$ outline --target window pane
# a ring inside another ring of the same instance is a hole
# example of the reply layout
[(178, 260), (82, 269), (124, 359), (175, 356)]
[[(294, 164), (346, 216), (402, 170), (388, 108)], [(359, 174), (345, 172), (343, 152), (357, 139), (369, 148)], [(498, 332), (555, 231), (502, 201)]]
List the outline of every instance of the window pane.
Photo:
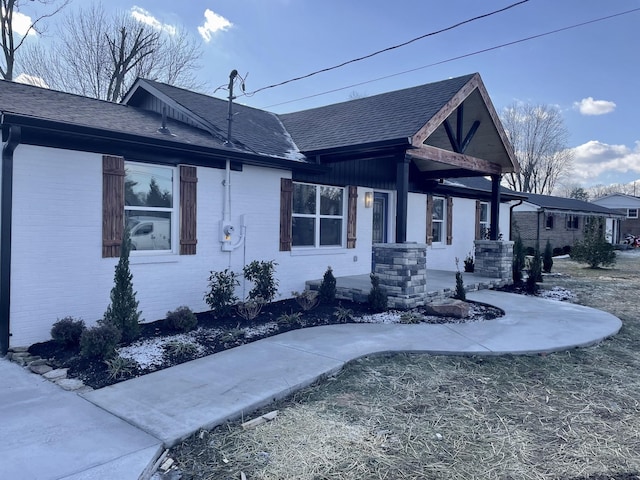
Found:
[(443, 220), (444, 218), (444, 200), (441, 198), (435, 198), (434, 201), (432, 217), (435, 220)]
[(163, 207), (170, 208), (173, 206), (172, 198), (173, 182), (173, 170), (169, 168), (136, 164), (126, 164), (125, 189), (125, 206), (132, 206)]
[(442, 223), (440, 222), (434, 222), (432, 225), (432, 230), (433, 242), (441, 242), (442, 240)]
[(293, 217), (292, 222), (292, 246), (315, 246), (315, 218)]
[(484, 223), (488, 223), (488, 204), (486, 203), (481, 203), (480, 206), (480, 222)]
[(312, 185), (307, 185), (294, 183), (293, 196), (293, 213), (302, 214), (316, 214), (316, 187)]
[(171, 250), (171, 212), (141, 211), (125, 211), (126, 224), (130, 232), (132, 250)]
[(320, 189), (320, 215), (343, 215), (343, 192), (342, 188), (321, 186)]
[(320, 246), (341, 246), (342, 242), (342, 219), (322, 218), (320, 221)]

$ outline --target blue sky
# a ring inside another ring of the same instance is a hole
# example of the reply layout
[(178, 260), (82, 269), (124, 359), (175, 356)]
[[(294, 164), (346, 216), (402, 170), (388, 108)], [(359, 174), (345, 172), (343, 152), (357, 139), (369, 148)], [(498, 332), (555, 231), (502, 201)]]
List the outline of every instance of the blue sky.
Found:
[[(248, 105), (281, 113), (348, 100), (350, 94), (371, 95), (479, 71), (498, 112), (514, 102), (551, 104), (560, 108), (570, 133), (569, 146), (575, 149), (575, 167), (569, 182), (584, 185), (626, 183), (640, 179), (640, 131), (637, 112), (640, 108), (639, 81), (640, 11), (435, 66), (421, 67), (546, 32), (640, 7), (640, 0), (532, 0), (504, 12), (336, 70), (237, 99)], [(182, 25), (203, 44), (204, 55), (199, 75), (209, 92), (227, 83), (230, 70), (235, 69), (247, 77), (246, 87), (250, 91), (328, 67), (510, 5), (517, 0), (496, 1), (460, 0), (437, 1), (427, 0), (207, 0), (110, 0), (104, 7), (127, 11), (146, 21), (156, 21), (160, 25)], [(409, 70), (413, 72), (377, 81), (372, 80)], [(338, 92), (297, 100), (337, 88)]]

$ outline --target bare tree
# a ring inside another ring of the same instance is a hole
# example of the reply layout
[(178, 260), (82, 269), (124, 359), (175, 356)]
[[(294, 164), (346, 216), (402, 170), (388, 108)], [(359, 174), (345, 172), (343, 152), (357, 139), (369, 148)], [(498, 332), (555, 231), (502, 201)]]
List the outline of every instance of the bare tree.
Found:
[(45, 19), (52, 17), (68, 4), (70, 0), (37, 0), (38, 3), (45, 7), (51, 7), (42, 12), (35, 12), (35, 20), (25, 15), (24, 18), (30, 20), (23, 32), (17, 32), (15, 26), (16, 14), (19, 14), (21, 7), (27, 2), (24, 0), (0, 0), (0, 17), (2, 56), (2, 64), (0, 64), (0, 74), (3, 79), (8, 80), (13, 80), (14, 76), (14, 68), (16, 61), (16, 55), (18, 51), (23, 45), (29, 34), (33, 32), (42, 33), (42, 25)]
[(573, 153), (567, 146), (568, 133), (559, 110), (551, 106), (514, 103), (503, 111), (501, 120), (507, 135), (514, 148), (515, 153), (520, 165), (520, 172), (507, 174), (504, 178), (509, 188), (517, 191), (543, 194), (550, 194), (560, 177), (569, 172), (572, 165)]
[(138, 76), (190, 88), (199, 87), (194, 75), (201, 55), (199, 44), (185, 32), (177, 29), (168, 31), (140, 22), (127, 13), (120, 12), (112, 15), (106, 13), (101, 4), (95, 3), (68, 15), (61, 24), (55, 39), (45, 47), (35, 46), (28, 48), (20, 64), (24, 72), (41, 78), (52, 88), (111, 101), (120, 101)]

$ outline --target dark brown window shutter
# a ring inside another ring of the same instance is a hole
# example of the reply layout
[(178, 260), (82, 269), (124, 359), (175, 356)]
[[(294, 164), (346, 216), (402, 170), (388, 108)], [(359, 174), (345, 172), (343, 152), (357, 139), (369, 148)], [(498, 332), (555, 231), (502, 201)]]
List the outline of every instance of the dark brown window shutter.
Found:
[(430, 193), (427, 197), (426, 222), (426, 241), (427, 245), (432, 245), (433, 239), (433, 225), (432, 221), (433, 217), (433, 197)]
[(292, 237), (292, 203), (293, 183), (291, 179), (281, 178), (280, 218), (280, 251), (291, 251)]
[(180, 166), (180, 255), (195, 255), (197, 244), (197, 168), (192, 166)]
[(453, 239), (452, 235), (453, 219), (453, 198), (449, 196), (446, 199), (446, 245), (452, 245), (452, 241)]
[(475, 239), (480, 241), (482, 232), (481, 231), (481, 227), (480, 223), (481, 217), (481, 202), (478, 200), (476, 200), (475, 213)]
[(105, 155), (103, 158), (103, 210), (102, 221), (103, 225), (102, 254), (103, 258), (119, 257), (124, 229), (124, 184), (125, 176), (124, 157), (109, 156)]
[(347, 230), (347, 247), (348, 249), (356, 247), (356, 234), (357, 218), (357, 201), (358, 195), (356, 186), (348, 186), (348, 207)]

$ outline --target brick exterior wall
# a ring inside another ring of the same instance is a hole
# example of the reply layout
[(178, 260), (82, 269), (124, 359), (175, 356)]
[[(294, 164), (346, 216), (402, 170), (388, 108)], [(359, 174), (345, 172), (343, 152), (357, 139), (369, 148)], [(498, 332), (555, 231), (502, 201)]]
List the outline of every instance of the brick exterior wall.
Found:
[(585, 220), (589, 216), (578, 215), (578, 228), (567, 228), (567, 214), (557, 213), (549, 214), (553, 216), (553, 228), (546, 228), (547, 214), (535, 212), (520, 212), (514, 211), (513, 214), (512, 238), (515, 239), (518, 231), (525, 247), (535, 248), (538, 235), (539, 233), (539, 248), (543, 250), (548, 239), (551, 244), (552, 248), (562, 248), (566, 246), (573, 246), (576, 241), (583, 239), (583, 229)]
[(380, 286), (387, 292), (389, 308), (408, 309), (424, 305), (426, 290), (426, 244), (377, 244), (373, 246), (375, 262), (375, 274), (380, 278)]

